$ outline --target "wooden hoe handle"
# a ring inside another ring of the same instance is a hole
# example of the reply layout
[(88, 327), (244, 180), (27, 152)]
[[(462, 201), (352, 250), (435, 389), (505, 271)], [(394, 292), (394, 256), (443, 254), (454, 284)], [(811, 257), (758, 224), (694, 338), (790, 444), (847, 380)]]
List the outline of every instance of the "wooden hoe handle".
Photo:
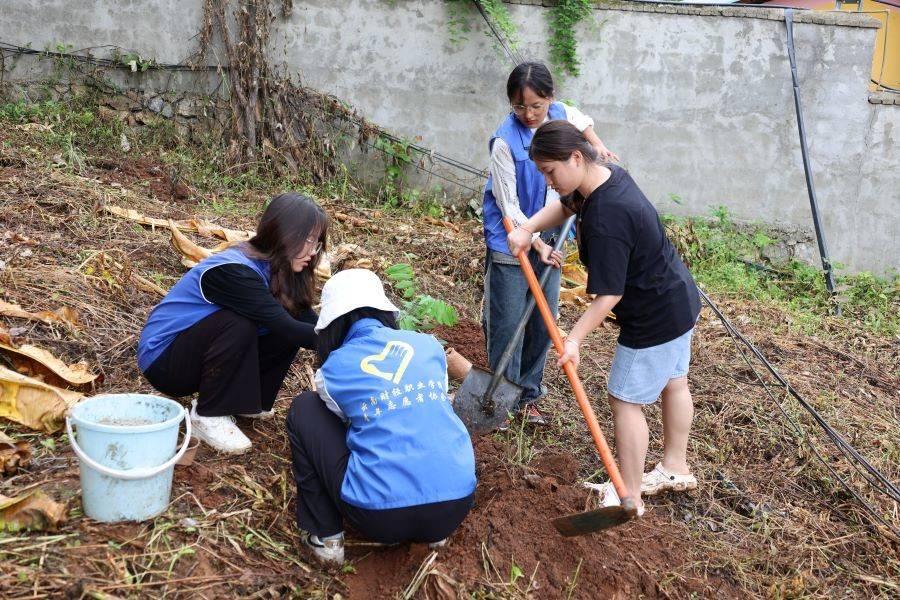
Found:
[[(634, 503), (627, 490), (616, 463), (577, 373), (576, 367), (570, 361), (562, 365), (589, 429), (596, 447), (624, 508), (628, 510), (634, 510)], [(525, 251), (520, 251), (517, 256), (520, 265), (555, 348), (561, 356), (564, 351), (564, 344), (554, 318)], [(503, 224), (508, 233), (514, 229), (513, 222), (507, 217), (503, 217)]]

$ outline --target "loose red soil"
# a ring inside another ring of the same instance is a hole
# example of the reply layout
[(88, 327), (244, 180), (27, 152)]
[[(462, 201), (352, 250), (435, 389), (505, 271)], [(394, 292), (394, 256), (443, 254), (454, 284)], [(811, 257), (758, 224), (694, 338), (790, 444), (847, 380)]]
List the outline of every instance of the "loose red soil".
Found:
[(461, 320), (453, 327), (438, 326), (428, 332), (446, 342), (475, 366), (488, 370), (488, 360), (485, 339), (481, 325), (473, 321), (467, 320)]
[[(509, 582), (513, 564), (525, 574), (516, 583), (523, 592), (534, 573), (531, 589), (536, 597), (549, 598), (567, 597), (577, 568), (578, 572), (571, 598), (654, 598), (660, 596), (659, 580), (685, 564), (689, 542), (672, 535), (668, 515), (649, 513), (643, 518), (615, 529), (567, 539), (557, 533), (551, 523), (552, 518), (594, 507), (595, 499), (577, 482), (578, 463), (571, 455), (562, 453), (539, 456), (525, 467), (511, 465), (507, 456), (510, 449), (492, 437), (476, 441), (478, 485), (474, 509), (440, 552), (434, 565), (439, 572), (457, 583), (456, 594), (479, 584), (500, 589)], [(348, 555), (357, 572), (345, 578), (352, 599), (390, 597), (404, 590), (431, 551), (424, 545), (403, 545), (385, 549), (348, 545)], [(674, 586), (680, 596), (737, 597), (736, 590), (717, 577), (681, 577)], [(425, 582), (430, 597), (448, 597), (446, 584), (442, 593), (435, 575)], [(488, 555), (496, 570), (486, 574), (484, 555)], [(667, 591), (673, 590), (673, 583), (668, 581)]]

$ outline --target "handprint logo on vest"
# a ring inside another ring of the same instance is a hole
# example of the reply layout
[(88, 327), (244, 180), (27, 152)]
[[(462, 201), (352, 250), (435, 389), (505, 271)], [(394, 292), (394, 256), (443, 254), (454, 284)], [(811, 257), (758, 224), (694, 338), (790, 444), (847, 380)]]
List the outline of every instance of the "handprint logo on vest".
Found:
[[(389, 341), (380, 353), (364, 357), (360, 363), (360, 367), (363, 372), (386, 380), (398, 384), (414, 356), (414, 349), (410, 344), (400, 341)], [(393, 364), (397, 364), (395, 370), (389, 370)]]

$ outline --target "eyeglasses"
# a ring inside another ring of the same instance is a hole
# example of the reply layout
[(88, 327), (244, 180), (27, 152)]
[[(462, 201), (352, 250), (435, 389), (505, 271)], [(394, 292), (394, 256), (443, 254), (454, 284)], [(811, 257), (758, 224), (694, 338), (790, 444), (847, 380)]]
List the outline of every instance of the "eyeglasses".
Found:
[(312, 249), (309, 254), (318, 254), (322, 250), (323, 246), (322, 242), (315, 238), (307, 238), (306, 240), (307, 244), (313, 245)]
[(518, 114), (524, 113), (528, 108), (534, 112), (540, 112), (550, 104), (545, 102), (540, 102), (529, 105), (516, 104), (512, 104), (511, 107), (514, 112)]

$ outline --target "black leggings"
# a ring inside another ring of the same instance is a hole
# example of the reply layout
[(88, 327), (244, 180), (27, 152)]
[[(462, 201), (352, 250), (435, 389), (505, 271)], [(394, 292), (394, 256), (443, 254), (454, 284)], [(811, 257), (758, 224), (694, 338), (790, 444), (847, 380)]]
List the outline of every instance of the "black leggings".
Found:
[(271, 409), (289, 368), (299, 348), (272, 334), (259, 336), (256, 323), (229, 310), (222, 309), (205, 318), (179, 334), (166, 350), (152, 364), (143, 375), (158, 390), (170, 396), (179, 397), (198, 393), (197, 414), (208, 417), (252, 414)]
[(287, 430), (291, 446), (293, 470), (298, 492), (296, 514), (299, 528), (321, 537), (333, 535), (344, 530), (344, 519), (366, 539), (385, 544), (406, 542), (431, 543), (445, 539), (457, 528), (473, 505), (473, 494), (460, 499), (393, 509), (375, 510), (361, 508), (344, 502), (340, 495), (350, 453), (346, 443), (346, 427), (339, 417), (329, 410), (315, 392), (304, 392), (293, 400), (287, 419)]

